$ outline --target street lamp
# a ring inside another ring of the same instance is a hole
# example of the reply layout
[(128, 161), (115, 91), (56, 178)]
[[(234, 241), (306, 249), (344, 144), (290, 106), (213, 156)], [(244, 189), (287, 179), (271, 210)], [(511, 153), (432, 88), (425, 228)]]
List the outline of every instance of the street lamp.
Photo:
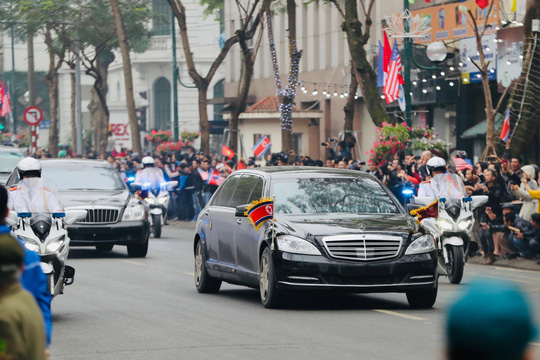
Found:
[(447, 51), (446, 47), (444, 43), (440, 41), (438, 41), (430, 44), (427, 48), (427, 56), (431, 62), (441, 62), (445, 60), (447, 56)]

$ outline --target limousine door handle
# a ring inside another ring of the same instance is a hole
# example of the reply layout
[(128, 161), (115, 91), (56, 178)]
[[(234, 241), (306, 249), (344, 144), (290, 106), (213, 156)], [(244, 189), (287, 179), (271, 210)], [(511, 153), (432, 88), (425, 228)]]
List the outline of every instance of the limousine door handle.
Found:
[(241, 225), (242, 221), (241, 219), (238, 219), (236, 220), (238, 225)]
[(209, 212), (205, 212), (204, 216), (208, 216), (209, 214)]

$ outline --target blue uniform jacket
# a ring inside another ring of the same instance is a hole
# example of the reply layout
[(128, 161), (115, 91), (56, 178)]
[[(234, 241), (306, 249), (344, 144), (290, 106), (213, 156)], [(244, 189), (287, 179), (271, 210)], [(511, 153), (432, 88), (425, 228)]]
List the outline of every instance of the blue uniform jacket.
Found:
[[(21, 283), (24, 289), (25, 289), (33, 295), (43, 315), (46, 335), (47, 339), (47, 347), (49, 347), (51, 341), (52, 327), (52, 317), (50, 309), (51, 301), (52, 299), (50, 294), (47, 290), (47, 279), (40, 266), (40, 258), (38, 254), (26, 248), (23, 242), (19, 240), (25, 251), (24, 260), (24, 269), (21, 278)], [(10, 228), (6, 225), (0, 225), (0, 234), (6, 233), (10, 233)]]

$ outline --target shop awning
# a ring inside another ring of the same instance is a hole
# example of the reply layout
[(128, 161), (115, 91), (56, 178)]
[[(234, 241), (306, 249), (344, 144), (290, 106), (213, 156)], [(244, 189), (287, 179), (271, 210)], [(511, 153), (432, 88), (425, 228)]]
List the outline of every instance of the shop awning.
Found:
[[(471, 127), (462, 133), (461, 139), (474, 139), (478, 137), (485, 137), (487, 130), (487, 121), (483, 119), (483, 121)], [(503, 119), (503, 114), (497, 113), (495, 117), (495, 133), (497, 134), (500, 129), (502, 125)]]

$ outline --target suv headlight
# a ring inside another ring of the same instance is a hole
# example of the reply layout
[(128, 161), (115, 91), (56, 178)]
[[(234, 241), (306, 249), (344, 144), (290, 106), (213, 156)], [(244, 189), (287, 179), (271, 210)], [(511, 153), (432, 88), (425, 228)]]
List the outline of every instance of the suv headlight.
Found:
[(435, 245), (434, 238), (430, 235), (422, 235), (417, 239), (412, 242), (406, 250), (405, 255), (410, 255), (423, 253), (428, 252), (435, 250)]
[(465, 230), (470, 226), (472, 222), (472, 218), (468, 218), (463, 220), (458, 223), (458, 228), (461, 230)]
[(445, 219), (441, 218), (440, 217), (437, 221), (440, 228), (446, 231), (450, 231), (454, 230), (454, 224), (451, 222)]
[(140, 204), (136, 204), (138, 205), (130, 206), (126, 207), (123, 214), (122, 221), (136, 221), (143, 220), (145, 217), (145, 210), (144, 205)]
[(294, 236), (288, 235), (281, 235), (277, 237), (278, 249), (284, 252), (309, 255), (321, 255), (320, 251), (312, 244), (305, 240)]
[(40, 252), (40, 247), (39, 243), (35, 240), (27, 237), (21, 236), (19, 236), (24, 242), (26, 248), (39, 254)]
[(54, 239), (50, 240), (46, 246), (45, 252), (48, 253), (53, 253), (57, 251), (63, 247), (65, 240), (65, 235), (62, 235)]

